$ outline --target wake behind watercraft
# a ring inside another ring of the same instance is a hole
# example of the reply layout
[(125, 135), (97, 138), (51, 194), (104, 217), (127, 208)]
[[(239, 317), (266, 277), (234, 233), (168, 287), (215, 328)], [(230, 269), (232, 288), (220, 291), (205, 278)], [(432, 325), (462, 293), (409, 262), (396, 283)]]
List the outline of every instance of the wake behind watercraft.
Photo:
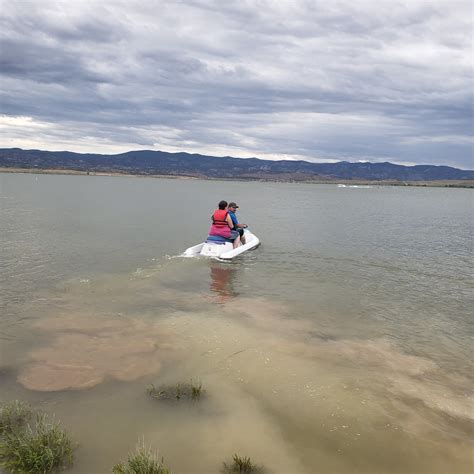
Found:
[(244, 229), (245, 244), (234, 249), (232, 242), (221, 237), (209, 236), (206, 241), (185, 250), (183, 256), (188, 257), (201, 256), (212, 257), (225, 260), (230, 260), (245, 252), (256, 248), (261, 243), (258, 237), (247, 229)]

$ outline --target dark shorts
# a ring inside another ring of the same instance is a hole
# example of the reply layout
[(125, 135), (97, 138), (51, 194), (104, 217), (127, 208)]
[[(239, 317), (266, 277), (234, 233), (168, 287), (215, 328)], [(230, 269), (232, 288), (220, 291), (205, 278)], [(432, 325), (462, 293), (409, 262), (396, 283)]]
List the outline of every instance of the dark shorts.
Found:
[(237, 230), (231, 230), (231, 235), (230, 240), (234, 240), (238, 237), (240, 236), (238, 235), (243, 235)]

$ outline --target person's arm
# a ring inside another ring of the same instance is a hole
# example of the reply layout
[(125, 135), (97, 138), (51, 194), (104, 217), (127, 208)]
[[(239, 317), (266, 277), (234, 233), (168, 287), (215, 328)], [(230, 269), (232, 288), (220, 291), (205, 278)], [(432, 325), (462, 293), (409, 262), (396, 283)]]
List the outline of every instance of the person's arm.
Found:
[(234, 227), (234, 226), (231, 216), (228, 214), (227, 213), (226, 220), (230, 228), (233, 229)]
[(232, 227), (233, 229), (237, 229), (239, 227), (237, 218), (235, 214), (231, 212), (229, 212), (230, 218), (231, 216), (232, 223)]

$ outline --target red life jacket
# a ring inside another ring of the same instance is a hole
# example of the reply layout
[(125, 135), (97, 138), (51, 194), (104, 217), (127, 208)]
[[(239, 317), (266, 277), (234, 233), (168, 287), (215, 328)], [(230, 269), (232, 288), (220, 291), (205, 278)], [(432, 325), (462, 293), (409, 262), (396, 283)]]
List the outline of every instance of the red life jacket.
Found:
[(222, 227), (227, 226), (228, 228), (228, 222), (227, 224), (226, 218), (228, 214), (228, 211), (224, 209), (225, 210), (216, 209), (218, 210), (215, 210), (212, 216), (212, 220), (213, 224), (217, 227)]

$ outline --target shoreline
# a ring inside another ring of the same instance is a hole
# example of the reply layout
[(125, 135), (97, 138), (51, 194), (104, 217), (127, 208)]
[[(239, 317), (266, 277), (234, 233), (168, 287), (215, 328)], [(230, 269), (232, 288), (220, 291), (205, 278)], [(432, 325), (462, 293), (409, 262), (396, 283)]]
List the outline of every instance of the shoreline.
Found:
[(115, 172), (81, 171), (77, 170), (55, 169), (20, 168), (0, 168), (0, 173), (46, 174), (57, 175), (101, 176), (104, 177), (127, 177), (150, 178), (217, 181), (265, 182), (274, 183), (290, 183), (313, 184), (331, 184), (383, 186), (418, 187), (432, 187), (459, 188), (470, 189), (474, 188), (474, 180), (451, 180), (429, 181), (403, 181), (389, 180), (385, 181), (334, 179), (309, 179), (305, 180), (287, 179), (274, 179), (257, 177), (237, 178), (227, 178), (223, 177), (215, 178), (203, 176), (175, 175), (151, 174), (136, 174)]

